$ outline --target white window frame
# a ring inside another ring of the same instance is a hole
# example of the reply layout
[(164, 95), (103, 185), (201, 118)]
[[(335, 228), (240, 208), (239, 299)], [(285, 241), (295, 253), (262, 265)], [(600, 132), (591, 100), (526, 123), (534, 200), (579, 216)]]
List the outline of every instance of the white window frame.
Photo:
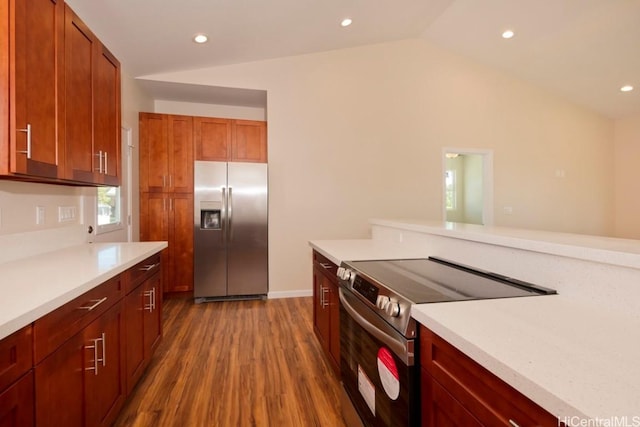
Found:
[(96, 189), (96, 201), (95, 205), (96, 211), (95, 220), (97, 225), (96, 230), (96, 234), (98, 235), (115, 231), (123, 229), (122, 213), (122, 191), (121, 187), (115, 187), (117, 190), (117, 200), (118, 208), (120, 212), (119, 217), (119, 221), (114, 223), (99, 225), (99, 204), (98, 189)]

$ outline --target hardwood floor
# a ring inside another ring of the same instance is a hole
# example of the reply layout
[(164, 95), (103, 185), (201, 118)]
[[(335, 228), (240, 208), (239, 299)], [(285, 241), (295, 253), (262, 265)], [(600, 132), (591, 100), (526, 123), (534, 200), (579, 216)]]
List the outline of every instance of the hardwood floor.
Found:
[(230, 301), (195, 304), (189, 299), (168, 299), (164, 305), (164, 336), (151, 364), (116, 421), (115, 426), (183, 426), (196, 427), (257, 426), (345, 426), (340, 414), (339, 382), (323, 355), (313, 331), (312, 316), (312, 297), (257, 301)]

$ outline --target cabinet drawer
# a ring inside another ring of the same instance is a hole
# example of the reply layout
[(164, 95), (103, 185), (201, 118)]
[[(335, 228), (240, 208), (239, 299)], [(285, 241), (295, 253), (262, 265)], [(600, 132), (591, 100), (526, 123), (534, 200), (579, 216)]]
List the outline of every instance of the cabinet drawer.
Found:
[(98, 317), (121, 298), (123, 294), (122, 276), (118, 275), (39, 319), (34, 324), (34, 356), (36, 365), (68, 339)]
[(0, 341), (0, 392), (6, 388), (31, 368), (33, 364), (33, 337), (32, 326), (30, 325), (5, 338)]
[(334, 280), (337, 284), (337, 279), (336, 275), (338, 266), (326, 257), (320, 253), (314, 250), (313, 253), (313, 257), (314, 265), (318, 266), (323, 271), (324, 271), (333, 278), (336, 280)]
[(484, 425), (499, 426), (510, 426), (514, 423), (519, 426), (558, 426), (558, 419), (477, 363), (427, 328), (421, 327), (420, 336), (421, 366), (477, 419)]
[(139, 263), (127, 270), (128, 278), (126, 281), (125, 294), (128, 294), (143, 282), (161, 269), (161, 253), (157, 253)]

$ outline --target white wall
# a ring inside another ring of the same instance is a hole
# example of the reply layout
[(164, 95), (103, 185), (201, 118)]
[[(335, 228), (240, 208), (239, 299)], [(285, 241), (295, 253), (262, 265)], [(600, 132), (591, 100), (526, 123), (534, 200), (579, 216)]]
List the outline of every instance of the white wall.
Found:
[(260, 108), (237, 106), (180, 102), (174, 101), (156, 100), (154, 103), (154, 108), (153, 112), (165, 114), (172, 114), (196, 116), (253, 120), (258, 120), (262, 121), (266, 120), (266, 113), (264, 108)]
[(616, 121), (615, 128), (615, 236), (622, 237), (640, 239), (640, 198), (639, 194), (640, 182), (640, 114)]
[[(613, 155), (613, 122), (529, 85), (433, 47), (425, 39), (403, 41), (258, 62), (144, 77), (165, 81), (267, 90), (268, 98), (270, 189), (270, 284), (272, 292), (311, 288), (311, 260), (307, 240), (366, 237), (369, 232), (367, 218), (377, 217), (441, 219), (442, 146), (494, 149), (496, 225), (601, 234), (610, 234), (613, 221)], [(513, 215), (501, 215), (504, 205), (513, 206)], [(565, 170), (565, 179), (556, 178), (556, 170)]]

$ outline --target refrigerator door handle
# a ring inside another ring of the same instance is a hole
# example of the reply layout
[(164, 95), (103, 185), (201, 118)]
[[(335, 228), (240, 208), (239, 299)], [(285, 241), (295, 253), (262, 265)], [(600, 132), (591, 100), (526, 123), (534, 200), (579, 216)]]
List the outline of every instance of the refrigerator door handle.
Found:
[(222, 201), (221, 212), (222, 216), (221, 221), (222, 235), (223, 243), (226, 244), (227, 238), (227, 220), (228, 216), (227, 207), (228, 206), (226, 192), (226, 187), (222, 185), (221, 189), (222, 195)]
[(230, 243), (233, 239), (233, 229), (232, 220), (233, 214), (232, 216), (233, 202), (232, 188), (233, 187), (229, 186), (228, 197), (228, 215), (229, 241)]

